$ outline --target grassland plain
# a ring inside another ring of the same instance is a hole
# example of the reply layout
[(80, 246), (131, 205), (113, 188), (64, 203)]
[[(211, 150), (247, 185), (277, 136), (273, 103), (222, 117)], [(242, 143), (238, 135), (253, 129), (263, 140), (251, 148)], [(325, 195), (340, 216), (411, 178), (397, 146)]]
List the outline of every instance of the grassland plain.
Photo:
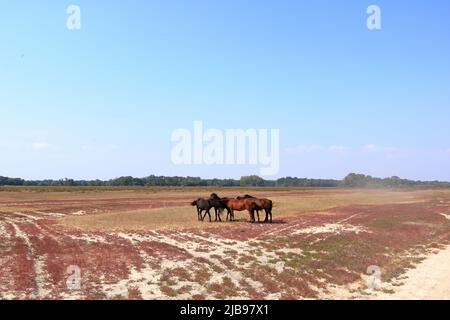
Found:
[[(0, 189), (0, 297), (4, 299), (237, 299), (242, 299), (433, 298), (450, 298), (447, 288), (450, 265), (448, 255), (450, 240), (450, 189), (417, 189), (385, 190), (377, 189), (213, 188), (14, 188), (8, 187)], [(197, 197), (206, 197), (213, 191), (223, 196), (234, 196), (249, 193), (274, 200), (274, 224), (251, 224), (246, 213), (237, 213), (238, 222), (198, 223), (196, 212), (188, 203)], [(69, 289), (66, 283), (68, 266), (78, 266), (81, 271), (81, 289)], [(371, 287), (367, 271), (369, 265), (380, 268), (380, 286)], [(425, 283), (432, 283), (427, 290), (418, 291)]]

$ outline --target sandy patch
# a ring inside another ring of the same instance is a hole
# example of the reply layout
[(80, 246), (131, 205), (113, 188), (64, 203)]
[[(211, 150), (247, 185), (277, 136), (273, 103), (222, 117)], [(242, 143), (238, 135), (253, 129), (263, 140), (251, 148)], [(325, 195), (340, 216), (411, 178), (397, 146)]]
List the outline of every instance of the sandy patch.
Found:
[(378, 293), (375, 298), (382, 299), (419, 299), (423, 300), (436, 299), (441, 299), (450, 300), (450, 245), (445, 249), (440, 251), (436, 254), (431, 254), (414, 268), (409, 270), (403, 275), (401, 280), (404, 284), (398, 287), (391, 287), (396, 293), (390, 294)]
[(34, 213), (39, 215), (40, 216), (57, 217), (64, 217), (65, 215), (66, 214), (54, 212), (46, 212), (38, 211), (34, 211)]
[(313, 234), (330, 233), (335, 234), (348, 233), (352, 232), (358, 234), (362, 232), (366, 232), (371, 233), (368, 229), (361, 226), (352, 225), (350, 224), (345, 224), (333, 223), (331, 224), (327, 224), (320, 226), (315, 226), (302, 229), (298, 230), (293, 233), (294, 235), (305, 234)]
[(82, 210), (78, 210), (80, 211), (71, 212), (70, 215), (81, 216), (81, 215), (85, 215), (86, 213), (86, 211)]
[(450, 214), (441, 213), (442, 216), (449, 220), (450, 220)]
[(81, 235), (67, 235), (73, 240), (79, 240), (84, 241), (90, 243), (97, 243), (107, 244), (111, 243), (107, 241), (105, 237), (99, 235), (89, 234), (83, 234)]
[(11, 234), (7, 231), (5, 226), (3, 222), (1, 220), (0, 223), (0, 237), (6, 239), (4, 238), (9, 239), (11, 238)]

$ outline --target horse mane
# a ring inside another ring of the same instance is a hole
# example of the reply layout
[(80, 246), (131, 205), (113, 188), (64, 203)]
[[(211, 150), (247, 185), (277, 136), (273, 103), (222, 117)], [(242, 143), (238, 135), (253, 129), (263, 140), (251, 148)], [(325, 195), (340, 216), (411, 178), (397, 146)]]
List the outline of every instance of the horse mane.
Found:
[(239, 200), (246, 199), (250, 199), (248, 198), (252, 199), (256, 199), (256, 198), (250, 195), (246, 194), (243, 196), (238, 196), (237, 199)]

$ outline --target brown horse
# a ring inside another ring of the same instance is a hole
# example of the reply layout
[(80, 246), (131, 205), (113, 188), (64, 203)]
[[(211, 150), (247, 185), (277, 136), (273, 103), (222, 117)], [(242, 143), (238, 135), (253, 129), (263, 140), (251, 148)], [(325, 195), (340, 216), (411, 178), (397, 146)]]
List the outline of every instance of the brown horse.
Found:
[(266, 216), (264, 222), (268, 222), (272, 223), (272, 213), (273, 203), (271, 200), (263, 198), (257, 198), (247, 194), (242, 197), (237, 197), (237, 199), (245, 199), (253, 201), (255, 205), (255, 210), (257, 214), (258, 220), (258, 222), (260, 222), (260, 218), (259, 213), (260, 210), (264, 210), (266, 214)]
[(257, 207), (253, 200), (254, 199), (241, 199), (223, 198), (219, 198), (216, 194), (212, 194), (210, 198), (220, 199), (220, 200), (226, 207), (228, 212), (227, 213), (227, 220), (229, 219), (228, 217), (230, 217), (230, 221), (234, 221), (234, 211), (242, 211), (246, 210), (248, 211), (251, 222), (255, 222), (255, 218), (254, 213)]

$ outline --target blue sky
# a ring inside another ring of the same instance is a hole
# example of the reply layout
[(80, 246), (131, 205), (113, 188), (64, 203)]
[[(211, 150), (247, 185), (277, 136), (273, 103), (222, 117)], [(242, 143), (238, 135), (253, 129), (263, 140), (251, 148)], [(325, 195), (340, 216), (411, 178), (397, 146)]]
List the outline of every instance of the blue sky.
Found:
[[(280, 170), (277, 176), (341, 178), (349, 172), (359, 172), (379, 176), (399, 175), (406, 178), (450, 180), (450, 1), (380, 1), (346, 0), (332, 1), (182, 0), (168, 1), (26, 1), (18, 0), (0, 3), (0, 175), (37, 179), (44, 178), (112, 178), (123, 175), (144, 176), (151, 174), (214, 177), (235, 177), (259, 172), (259, 166), (175, 166), (171, 161), (171, 133), (178, 128), (192, 129), (193, 121), (202, 120), (206, 128), (280, 128)], [(369, 31), (366, 26), (367, 8), (371, 3), (381, 7), (382, 30)], [(68, 30), (66, 9), (71, 3), (81, 7), (81, 30)]]

